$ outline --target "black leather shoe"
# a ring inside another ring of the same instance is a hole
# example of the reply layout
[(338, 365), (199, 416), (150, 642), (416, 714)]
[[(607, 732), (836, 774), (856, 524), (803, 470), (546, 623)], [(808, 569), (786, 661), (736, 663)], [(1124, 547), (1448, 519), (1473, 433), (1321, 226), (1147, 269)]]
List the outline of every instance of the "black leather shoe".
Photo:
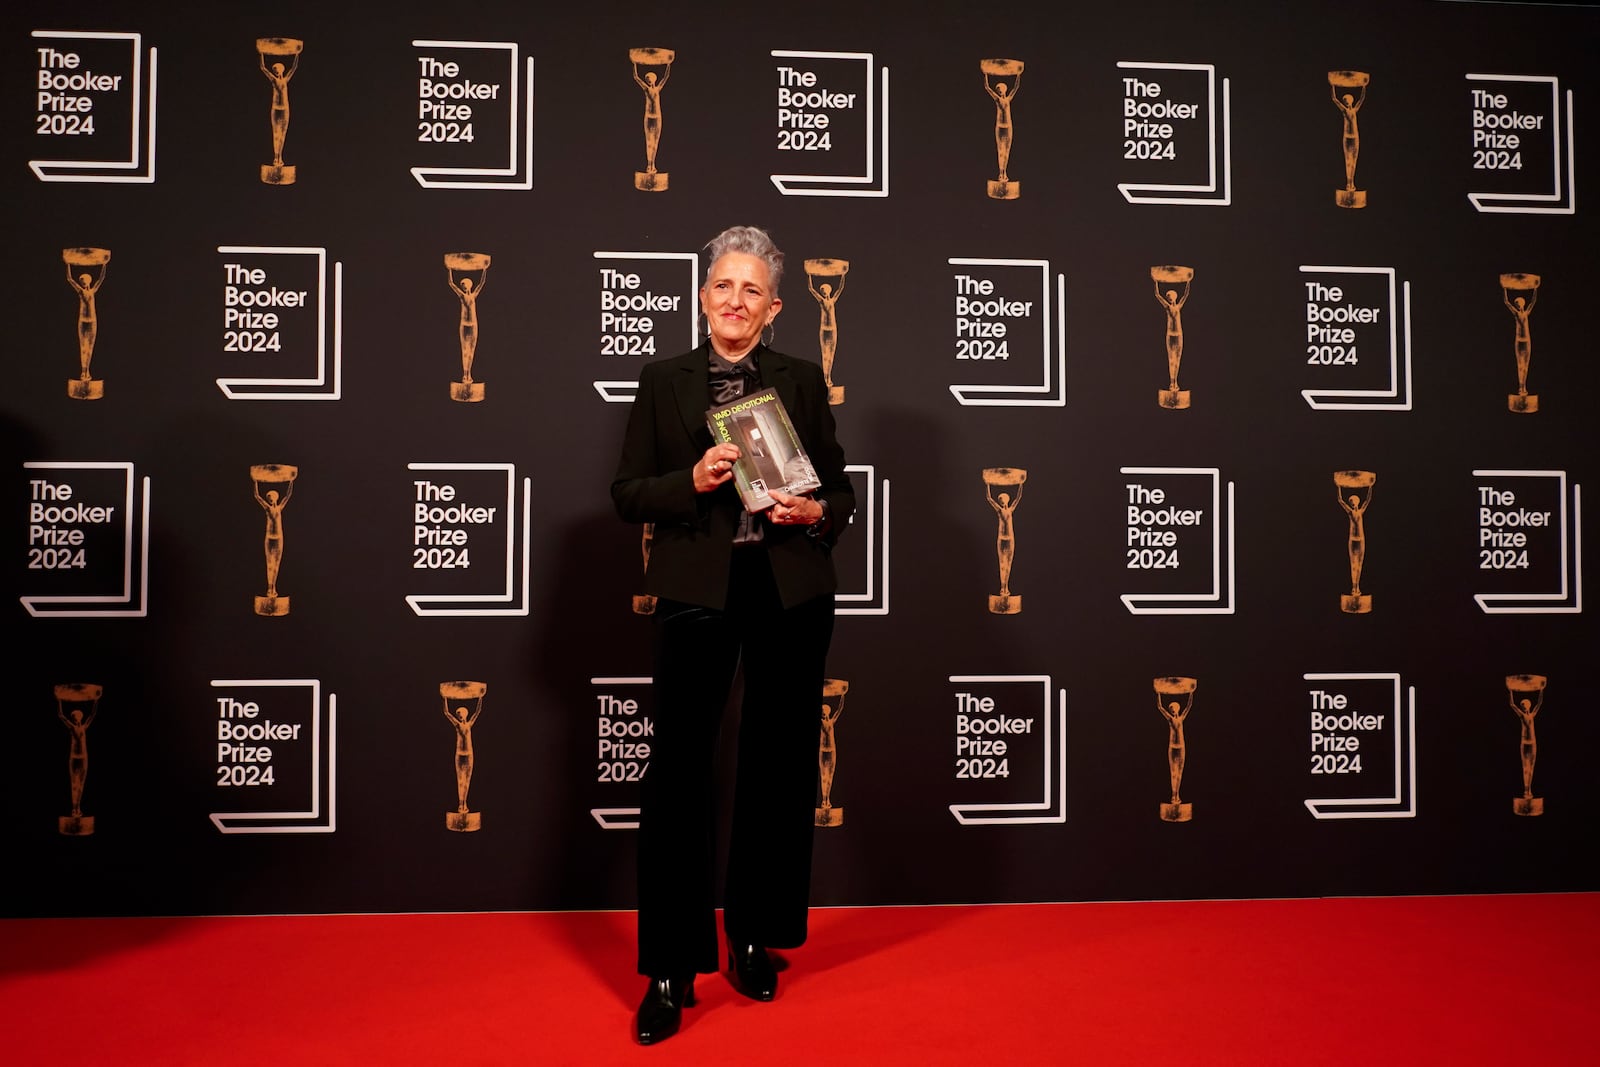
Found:
[(679, 1031), (683, 1006), (695, 1004), (693, 988), (693, 974), (675, 978), (653, 978), (635, 1014), (635, 1038), (640, 1045), (647, 1045), (666, 1039)]
[(774, 999), (777, 988), (777, 976), (772, 962), (764, 947), (752, 944), (740, 945), (729, 944), (729, 978), (734, 987), (745, 996), (758, 1001), (770, 1001)]

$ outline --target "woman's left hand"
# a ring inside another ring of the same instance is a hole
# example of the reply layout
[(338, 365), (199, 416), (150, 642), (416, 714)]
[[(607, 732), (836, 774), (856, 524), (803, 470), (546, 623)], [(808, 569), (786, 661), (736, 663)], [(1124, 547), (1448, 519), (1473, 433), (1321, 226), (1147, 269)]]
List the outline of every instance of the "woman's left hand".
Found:
[(824, 514), (820, 503), (808, 496), (797, 496), (772, 490), (770, 494), (777, 503), (768, 512), (769, 520), (778, 525), (793, 525), (808, 526), (820, 520)]

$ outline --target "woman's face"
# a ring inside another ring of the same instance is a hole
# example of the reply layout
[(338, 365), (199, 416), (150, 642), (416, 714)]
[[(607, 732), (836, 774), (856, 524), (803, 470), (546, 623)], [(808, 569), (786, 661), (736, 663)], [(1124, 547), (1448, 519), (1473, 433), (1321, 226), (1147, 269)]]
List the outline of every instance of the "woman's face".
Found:
[(722, 255), (711, 267), (706, 283), (700, 290), (702, 309), (707, 319), (712, 347), (727, 360), (739, 360), (757, 345), (765, 328), (781, 310), (782, 302), (771, 291), (769, 273), (765, 261), (754, 255), (732, 252)]

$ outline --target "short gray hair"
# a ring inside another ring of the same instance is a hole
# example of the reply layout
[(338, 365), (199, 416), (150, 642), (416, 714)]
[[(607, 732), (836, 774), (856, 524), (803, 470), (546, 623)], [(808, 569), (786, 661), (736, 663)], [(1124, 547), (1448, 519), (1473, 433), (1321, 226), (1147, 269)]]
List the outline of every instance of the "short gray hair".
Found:
[(768, 233), (760, 228), (751, 226), (734, 226), (724, 230), (706, 244), (708, 282), (711, 267), (727, 253), (739, 253), (751, 255), (762, 260), (768, 268), (771, 291), (774, 296), (778, 293), (783, 275), (784, 253), (779, 250)]

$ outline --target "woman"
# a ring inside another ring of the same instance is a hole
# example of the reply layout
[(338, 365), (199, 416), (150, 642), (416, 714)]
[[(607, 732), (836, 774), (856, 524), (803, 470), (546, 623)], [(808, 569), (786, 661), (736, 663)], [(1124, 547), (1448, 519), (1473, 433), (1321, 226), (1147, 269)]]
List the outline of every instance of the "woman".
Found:
[[(644, 590), (658, 598), (654, 621), (655, 734), (650, 768), (643, 782), (638, 840), (639, 972), (651, 981), (635, 1017), (635, 1038), (646, 1045), (676, 1033), (696, 975), (718, 970), (713, 877), (715, 769), (719, 719), (738, 668), (743, 668), (744, 689), (724, 904), (730, 979), (741, 994), (771, 1001), (778, 981), (767, 948), (797, 948), (805, 939), (817, 768), (817, 712), (834, 615), (833, 543), (853, 513), (854, 501), (820, 366), (769, 350), (761, 338), (779, 312), (783, 255), (763, 230), (733, 226), (707, 244), (708, 275), (699, 296), (707, 324), (708, 342), (684, 356), (644, 365), (611, 492), (619, 515), (627, 522), (655, 524)], [(744, 511), (730, 473), (740, 447), (712, 441), (704, 411), (767, 387), (776, 387), (822, 484), (812, 495), (772, 492), (776, 505), (757, 516)]]

